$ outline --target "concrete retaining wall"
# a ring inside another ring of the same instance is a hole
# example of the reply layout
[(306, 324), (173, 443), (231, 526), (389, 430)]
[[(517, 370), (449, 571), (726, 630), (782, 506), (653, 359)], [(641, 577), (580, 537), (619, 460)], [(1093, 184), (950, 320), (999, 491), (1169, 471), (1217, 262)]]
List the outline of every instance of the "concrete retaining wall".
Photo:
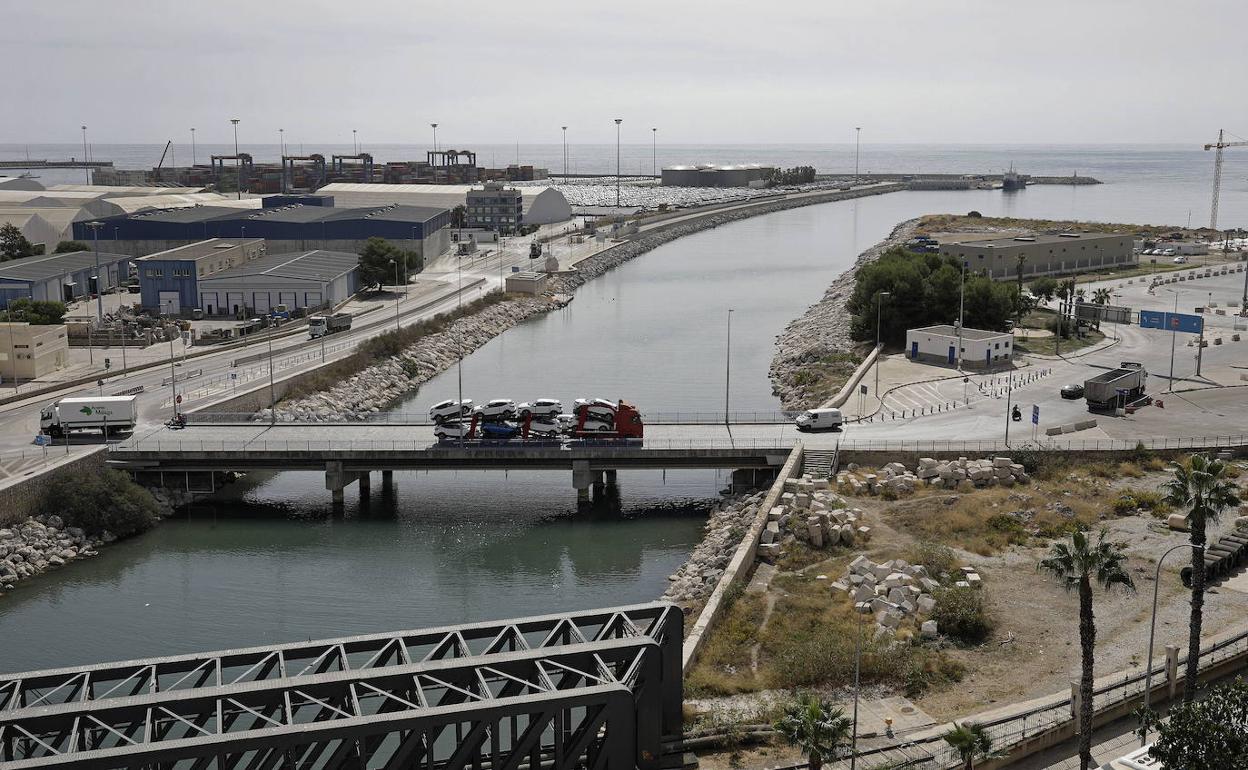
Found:
[(859, 383), (882, 353), (882, 345), (875, 347), (859, 365), (849, 379), (838, 393), (821, 406), (821, 408), (840, 408), (856, 390)]
[(786, 479), (800, 475), (802, 468), (803, 448), (800, 442), (791, 452), (778, 474), (774, 483), (760, 505), (755, 520), (737, 548), (714, 590), (685, 638), (682, 650), (682, 669), (687, 672), (691, 668), (706, 637), (726, 605), (725, 597), (732, 584), (748, 579), (756, 560), (758, 547), (761, 535), (767, 524), (769, 511), (778, 503)]
[(49, 485), (56, 479), (69, 475), (95, 474), (104, 470), (105, 448), (100, 446), (83, 455), (72, 456), (67, 461), (64, 454), (57, 456), (55, 447), (49, 449), (49, 471), (42, 470), (29, 477), (0, 488), (0, 526), (6, 526), (20, 522), (31, 516), (42, 513), (57, 513), (57, 511), (39, 510), (39, 506)]

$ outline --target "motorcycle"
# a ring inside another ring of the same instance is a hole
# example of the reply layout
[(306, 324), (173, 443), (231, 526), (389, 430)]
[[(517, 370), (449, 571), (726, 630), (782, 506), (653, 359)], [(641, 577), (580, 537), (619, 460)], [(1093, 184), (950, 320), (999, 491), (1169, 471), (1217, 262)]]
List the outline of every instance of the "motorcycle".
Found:
[(1022, 420), (1022, 415), (1021, 411), (1019, 407), (1015, 406), (1012, 411), (1012, 420), (1017, 422)]
[(185, 416), (180, 414), (165, 423), (166, 427), (172, 430), (179, 430), (185, 428), (187, 424)]

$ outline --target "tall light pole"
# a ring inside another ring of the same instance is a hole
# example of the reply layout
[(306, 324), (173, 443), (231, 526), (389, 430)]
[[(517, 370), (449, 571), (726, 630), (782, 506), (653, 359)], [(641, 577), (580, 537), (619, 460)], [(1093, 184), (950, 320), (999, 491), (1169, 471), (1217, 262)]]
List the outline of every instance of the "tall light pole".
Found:
[(652, 127), (652, 177), (657, 177), (657, 127)]
[(854, 698), (853, 705), (853, 725), (851, 737), (851, 770), (856, 770), (858, 716), (860, 672), (862, 627), (863, 627), (862, 614), (855, 606), (855, 612), (858, 616), (857, 631), (855, 638)]
[(620, 160), (620, 125), (623, 119), (617, 118), (614, 121), (617, 127), (617, 177), (616, 181), (617, 195), (616, 205), (618, 209), (621, 205), (620, 184), (620, 175), (621, 171)]
[(237, 173), (237, 199), (241, 201), (242, 174), (241, 159), (239, 158), (237, 126), (241, 119), (230, 119), (233, 126), (234, 138), (234, 151)]
[(725, 397), (725, 403), (724, 418), (726, 427), (729, 423), (729, 405), (730, 383), (730, 365), (731, 343), (731, 321), (733, 309), (729, 308), (727, 312), (726, 360)]
[(400, 281), (399, 274), (399, 263), (393, 258), (389, 260), (395, 269), (396, 291), (396, 333), (400, 328), (400, 295), (398, 291)]
[(860, 137), (861, 127), (855, 127), (856, 134), (855, 145), (855, 181), (857, 181), (859, 177), (860, 142)]
[[(87, 126), (83, 125), (81, 126), (83, 141), (84, 165), (88, 162)], [(84, 173), (86, 185), (91, 183), (89, 166), (84, 166)]]
[(964, 260), (962, 264), (960, 287), (958, 333), (957, 370), (962, 371), (963, 332), (964, 322), (964, 312), (965, 280), (968, 263)]
[[(1176, 545), (1164, 552), (1157, 562), (1155, 573), (1154, 590), (1148, 647), (1146, 653), (1147, 661), (1144, 693), (1143, 712), (1148, 712), (1151, 694), (1152, 660), (1160, 574), (1163, 561), (1172, 552), (1181, 548), (1191, 548), (1198, 552), (1197, 556), (1203, 558), (1204, 546), (1184, 542)], [(1148, 722), (1143, 720), (1140, 726), (1141, 746), (1147, 745)]]
[(196, 130), (193, 126), (190, 129), (191, 136), (192, 152), (192, 166), (197, 165), (196, 160), (197, 160), (196, 153), (196, 138), (195, 134)]
[(94, 220), (85, 224), (92, 229), (93, 234), (96, 290), (97, 304), (97, 321), (102, 324), (102, 292), (103, 288), (100, 276), (100, 266), (98, 242), (98, 236), (99, 228), (103, 226), (102, 222)]
[[(567, 137), (566, 132), (568, 127), (566, 125), (562, 127), (563, 157), (564, 184), (566, 184), (568, 180), (568, 164), (567, 141)], [(1246, 290), (1248, 290), (1248, 285), (1246, 285)]]
[(358, 146), (357, 129), (352, 128), (353, 140), (353, 153), (358, 155), (359, 151)]
[[(1170, 321), (1172, 332), (1172, 343), (1170, 357), (1169, 384), (1168, 392), (1173, 392), (1174, 388), (1174, 374), (1175, 348), (1177, 340), (1177, 318), (1172, 318)], [(1179, 296), (1177, 290), (1167, 289), (1166, 291), (1173, 293), (1175, 298), (1175, 308), (1174, 313), (1177, 317), (1178, 302)]]
[(275, 425), (276, 417), (276, 403), (274, 378), (274, 364), (272, 342), (273, 336), (276, 331), (277, 327), (275, 324), (268, 337), (269, 383), (271, 405), (270, 410), (270, 426)]
[[(892, 293), (885, 291), (881, 291), (877, 293), (877, 335), (876, 346), (879, 350), (881, 342), (881, 311), (884, 297), (890, 297)], [(880, 393), (879, 375), (881, 352), (877, 352), (875, 364), (875, 389), (876, 397), (880, 400), (882, 405), (882, 397)]]
[(432, 129), (433, 137), (433, 149), (436, 154), (438, 148), (437, 141), (437, 133), (438, 123), (430, 123)]
[(280, 160), (282, 165), (281, 176), (281, 190), (283, 194), (287, 191), (287, 173), (285, 157), (286, 153), (284, 141), (284, 129), (279, 127), (279, 146)]
[[(176, 422), (178, 418), (178, 396), (176, 388), (176, 362), (172, 335), (168, 338), (170, 354), (170, 379), (171, 393), (172, 413), (173, 421)], [(165, 313), (168, 314), (168, 308)]]

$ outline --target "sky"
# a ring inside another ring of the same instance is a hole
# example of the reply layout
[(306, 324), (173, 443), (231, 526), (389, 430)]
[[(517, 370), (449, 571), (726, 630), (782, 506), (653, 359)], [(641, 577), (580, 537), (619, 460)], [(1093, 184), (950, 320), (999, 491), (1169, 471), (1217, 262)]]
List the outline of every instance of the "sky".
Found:
[(0, 0), (0, 143), (80, 142), (80, 124), (90, 125), (92, 143), (158, 142), (196, 127), (202, 143), (231, 141), (230, 118), (239, 118), (242, 142), (271, 141), (279, 126), (307, 141), (350, 144), (353, 127), (372, 143), (425, 143), (436, 121), (441, 144), (558, 142), (561, 124), (582, 143), (613, 143), (618, 117), (624, 141), (646, 142), (652, 126), (671, 144), (851, 142), (855, 125), (876, 143), (1183, 143), (1209, 141), (1220, 127), (1248, 137), (1248, 47), (1238, 36), (1248, 25), (1248, 3), (1241, 0), (772, 0), (638, 0), (609, 4), (574, 0), (381, 1), (371, 0)]

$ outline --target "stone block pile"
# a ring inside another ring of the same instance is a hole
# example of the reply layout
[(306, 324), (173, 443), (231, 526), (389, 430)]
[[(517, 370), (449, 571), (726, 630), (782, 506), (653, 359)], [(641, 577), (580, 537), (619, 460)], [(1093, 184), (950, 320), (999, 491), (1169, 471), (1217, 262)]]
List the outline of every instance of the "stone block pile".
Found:
[[(926, 639), (935, 638), (939, 633), (938, 623), (929, 617), (935, 608), (936, 602), (933, 594), (942, 585), (925, 566), (912, 564), (902, 559), (897, 559), (876, 563), (862, 554), (850, 563), (847, 575), (831, 584), (832, 590), (846, 593), (859, 613), (873, 615), (876, 624), (875, 637), (893, 633), (907, 620), (912, 620), (918, 625), (921, 637)], [(962, 567), (958, 580), (954, 583), (957, 587), (982, 588), (982, 579), (973, 567)]]
[(711, 594), (741, 541), (757, 517), (765, 492), (759, 492), (723, 505), (712, 511), (707, 522), (705, 535), (683, 566), (675, 573), (668, 577), (669, 584), (663, 599), (679, 603), (687, 603), (705, 599)]
[(98, 538), (88, 536), (82, 529), (66, 525), (58, 515), (39, 515), (10, 527), (0, 529), (0, 590), (11, 590), (18, 581), (32, 577), (48, 570), (60, 567), (73, 560), (97, 555), (97, 548), (116, 539), (111, 533), (105, 532)]
[(765, 561), (773, 562), (779, 557), (783, 541), (790, 536), (819, 548), (841, 545), (851, 547), (870, 538), (870, 528), (862, 524), (862, 513), (860, 509), (845, 507), (842, 499), (831, 491), (828, 479), (805, 475), (799, 478), (787, 479), (778, 504), (768, 512), (768, 522), (761, 536), (758, 554)]
[(852, 464), (847, 471), (839, 472), (836, 478), (837, 488), (846, 493), (858, 495), (873, 495), (884, 494), (886, 489), (897, 495), (913, 493), (919, 485), (938, 486), (949, 489), (1001, 486), (1010, 487), (1031, 482), (1022, 464), (1014, 463), (1010, 457), (997, 457), (973, 460), (964, 457), (945, 461), (920, 457), (917, 467), (912, 471), (899, 462), (888, 463), (876, 473), (864, 473)]

